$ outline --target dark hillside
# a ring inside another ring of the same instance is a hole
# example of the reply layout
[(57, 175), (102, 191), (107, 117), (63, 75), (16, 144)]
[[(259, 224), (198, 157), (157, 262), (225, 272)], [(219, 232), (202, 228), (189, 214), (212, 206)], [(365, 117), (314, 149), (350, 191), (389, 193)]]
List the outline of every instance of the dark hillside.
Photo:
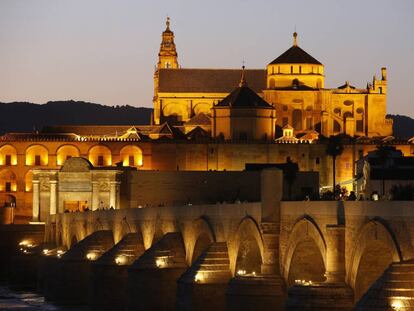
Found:
[(6, 132), (31, 132), (35, 130), (39, 130), (46, 125), (118, 125), (141, 124), (149, 124), (152, 109), (148, 108), (140, 108), (129, 106), (109, 106), (79, 101), (57, 101), (39, 105), (25, 102), (0, 103), (0, 135)]

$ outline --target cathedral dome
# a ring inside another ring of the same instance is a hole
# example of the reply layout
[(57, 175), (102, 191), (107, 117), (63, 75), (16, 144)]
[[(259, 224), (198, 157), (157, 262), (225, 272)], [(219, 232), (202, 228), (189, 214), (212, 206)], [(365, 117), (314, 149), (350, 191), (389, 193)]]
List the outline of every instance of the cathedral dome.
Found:
[(319, 89), (324, 88), (324, 65), (297, 45), (297, 35), (296, 31), (293, 35), (293, 45), (286, 51), (267, 65), (267, 89), (298, 89), (298, 85), (302, 88)]
[(297, 34), (296, 32), (293, 34), (294, 40), (293, 46), (271, 62), (270, 64), (309, 64), (322, 65), (321, 63), (297, 45)]

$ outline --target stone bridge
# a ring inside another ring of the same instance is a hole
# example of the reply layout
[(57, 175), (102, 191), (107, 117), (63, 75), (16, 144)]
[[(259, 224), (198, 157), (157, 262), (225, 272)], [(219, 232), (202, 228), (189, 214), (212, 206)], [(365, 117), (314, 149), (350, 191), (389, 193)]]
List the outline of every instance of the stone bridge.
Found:
[(56, 256), (46, 256), (44, 265), (51, 271), (44, 273), (43, 284), (48, 298), (63, 302), (67, 301), (91, 304), (93, 310), (253, 310), (279, 310), (285, 308), (293, 310), (365, 310), (371, 307), (375, 310), (405, 310), (413, 307), (414, 285), (413, 239), (414, 205), (410, 202), (363, 201), (345, 202), (327, 201), (281, 202), (279, 194), (262, 188), (262, 202), (250, 203), (137, 208), (50, 215), (47, 225), (47, 242), (60, 246), (47, 255), (57, 254), (57, 250), (68, 250)]

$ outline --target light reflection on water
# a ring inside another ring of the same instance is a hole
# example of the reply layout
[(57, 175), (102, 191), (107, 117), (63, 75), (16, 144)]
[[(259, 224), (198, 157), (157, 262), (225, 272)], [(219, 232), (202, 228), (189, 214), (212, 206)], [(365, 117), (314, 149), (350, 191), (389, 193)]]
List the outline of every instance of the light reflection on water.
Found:
[(18, 292), (12, 291), (5, 286), (0, 286), (0, 310), (25, 311), (86, 311), (89, 309), (87, 307), (73, 306), (57, 306), (45, 301), (44, 297), (32, 292)]

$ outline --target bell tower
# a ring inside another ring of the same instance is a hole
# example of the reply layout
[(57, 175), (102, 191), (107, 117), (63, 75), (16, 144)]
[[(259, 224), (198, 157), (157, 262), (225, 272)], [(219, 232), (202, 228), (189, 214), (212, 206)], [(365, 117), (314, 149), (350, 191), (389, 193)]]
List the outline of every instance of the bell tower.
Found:
[(162, 40), (160, 48), (159, 55), (158, 53), (159, 58), (157, 66), (158, 69), (164, 68), (169, 69), (174, 69), (179, 68), (178, 59), (176, 48), (174, 41), (174, 33), (170, 29), (170, 19), (171, 18), (167, 17), (166, 24), (166, 28), (162, 35)]

